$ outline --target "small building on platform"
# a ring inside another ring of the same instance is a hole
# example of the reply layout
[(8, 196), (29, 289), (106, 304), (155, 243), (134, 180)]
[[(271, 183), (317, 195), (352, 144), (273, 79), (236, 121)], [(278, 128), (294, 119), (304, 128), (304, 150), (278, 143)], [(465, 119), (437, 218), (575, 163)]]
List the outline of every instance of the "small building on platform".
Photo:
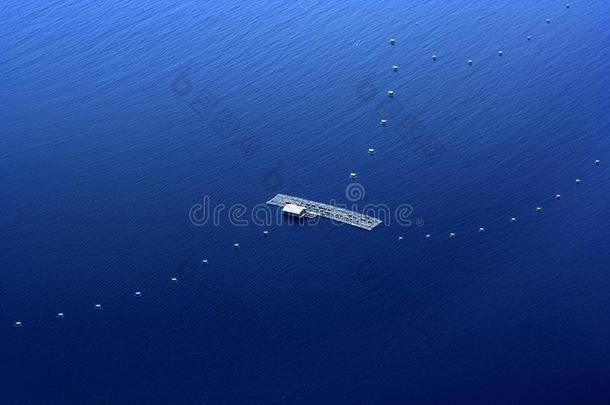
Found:
[(303, 218), (306, 214), (306, 209), (305, 207), (294, 204), (287, 204), (283, 207), (282, 211), (285, 215), (286, 214), (300, 218)]

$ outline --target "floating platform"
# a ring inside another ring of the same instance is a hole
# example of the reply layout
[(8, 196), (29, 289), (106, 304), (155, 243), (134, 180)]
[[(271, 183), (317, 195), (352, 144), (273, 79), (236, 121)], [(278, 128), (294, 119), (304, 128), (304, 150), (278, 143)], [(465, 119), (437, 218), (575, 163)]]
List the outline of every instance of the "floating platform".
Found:
[(380, 219), (365, 215), (349, 210), (331, 205), (282, 194), (278, 194), (266, 203), (268, 204), (283, 207), (289, 205), (301, 207), (305, 208), (306, 213), (305, 217), (312, 218), (316, 216), (324, 217), (339, 222), (344, 223), (364, 229), (371, 230), (382, 222)]

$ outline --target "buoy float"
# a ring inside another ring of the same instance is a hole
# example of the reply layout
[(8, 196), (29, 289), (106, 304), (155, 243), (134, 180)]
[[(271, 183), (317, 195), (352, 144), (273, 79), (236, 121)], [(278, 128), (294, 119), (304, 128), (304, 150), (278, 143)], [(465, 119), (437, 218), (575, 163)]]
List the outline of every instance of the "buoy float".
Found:
[(142, 295), (140, 291), (136, 291), (134, 294), (134, 296), (139, 298), (139, 297), (143, 296)]
[(434, 54), (432, 56), (433, 61), (436, 61), (437, 60), (437, 56), (438, 55)]
[(542, 207), (536, 207), (536, 212), (542, 212), (543, 208), (542, 210)]
[(470, 59), (467, 61), (468, 65), (472, 65), (473, 64), (473, 60)]
[(102, 308), (101, 304), (95, 304), (94, 308), (99, 310), (100, 309)]
[(14, 326), (18, 328), (21, 327), (22, 327), (22, 322), (20, 321), (16, 321), (15, 323), (14, 321)]
[(560, 194), (556, 194), (555, 197), (556, 201), (557, 200), (561, 199), (561, 195)]
[(353, 173), (350, 173), (349, 177), (352, 179), (356, 179), (357, 178), (357, 174), (355, 172), (351, 172)]
[(575, 182), (576, 184), (580, 184), (581, 182), (581, 180), (580, 179), (576, 179)]
[(240, 247), (239, 243), (234, 243), (233, 246), (234, 249), (239, 249)]
[(263, 236), (267, 237), (268, 235), (269, 237), (269, 231), (265, 230), (264, 232), (263, 230)]
[(499, 50), (498, 53), (499, 56), (503, 56), (503, 51), (501, 50)]
[(389, 41), (391, 45), (395, 45), (395, 40), (394, 38), (390, 38)]
[(453, 233), (449, 233), (449, 237), (451, 238), (455, 238), (456, 234), (452, 232)]
[(64, 317), (64, 313), (62, 312), (58, 312), (56, 316), (59, 319), (63, 319)]
[(389, 98), (390, 97), (393, 97), (395, 93), (394, 92), (393, 90), (388, 90), (387, 94)]
[(392, 71), (397, 72), (399, 68), (397, 65), (393, 65), (392, 67)]
[(480, 227), (479, 230), (480, 234), (481, 233), (485, 232), (485, 228), (484, 227)]
[(369, 148), (368, 150), (368, 154), (370, 155), (374, 155), (376, 152), (377, 151), (373, 148)]
[(514, 217), (512, 217), (511, 220), (512, 223), (516, 223), (517, 221), (518, 220)]
[(380, 122), (381, 125), (383, 126), (387, 126), (387, 119), (381, 119)]

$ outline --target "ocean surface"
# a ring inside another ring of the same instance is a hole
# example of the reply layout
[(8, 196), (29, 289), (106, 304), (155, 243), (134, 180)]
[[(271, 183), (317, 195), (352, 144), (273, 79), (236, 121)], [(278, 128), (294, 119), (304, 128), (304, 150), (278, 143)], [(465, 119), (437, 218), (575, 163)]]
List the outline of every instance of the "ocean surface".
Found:
[[(241, 403), (609, 403), (610, 368), (610, 1), (573, 1), (568, 9), (563, 1), (389, 1), (4, 1), (0, 6), (0, 125), (0, 404)], [(370, 232), (326, 221), (255, 224), (251, 212), (267, 212), (260, 206), (279, 192), (363, 209), (368, 203), (388, 207), (391, 219)]]

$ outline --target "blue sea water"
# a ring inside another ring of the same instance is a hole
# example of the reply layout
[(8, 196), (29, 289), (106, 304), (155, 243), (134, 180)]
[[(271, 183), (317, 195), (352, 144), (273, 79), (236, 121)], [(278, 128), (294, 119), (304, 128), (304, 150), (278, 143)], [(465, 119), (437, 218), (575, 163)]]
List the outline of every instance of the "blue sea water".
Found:
[[(610, 374), (610, 148), (610, 57), (610, 3), (602, 0), (574, 1), (568, 9), (563, 1), (306, 1), (6, 1), (2, 2), (0, 100), (0, 403), (89, 403), (607, 403)], [(208, 197), (212, 206), (243, 204), (249, 210), (280, 192), (345, 204), (349, 172), (356, 172), (366, 195), (358, 204), (412, 205), (411, 226), (381, 226), (369, 232), (320, 220), (316, 225), (232, 226), (224, 209), (219, 224), (192, 225), (188, 211)]]

